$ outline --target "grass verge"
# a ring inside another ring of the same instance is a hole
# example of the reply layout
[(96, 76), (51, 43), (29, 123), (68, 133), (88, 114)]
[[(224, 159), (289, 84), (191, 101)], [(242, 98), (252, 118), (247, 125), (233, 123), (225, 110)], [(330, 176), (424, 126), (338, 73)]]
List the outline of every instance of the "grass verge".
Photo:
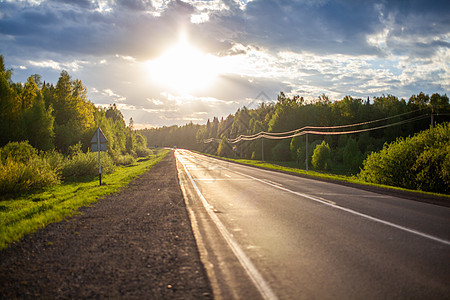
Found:
[(113, 193), (125, 186), (134, 178), (142, 174), (158, 163), (168, 154), (170, 150), (159, 150), (159, 151), (130, 165), (117, 167), (115, 171), (111, 174), (102, 176), (102, 186), (99, 186), (98, 177), (94, 176), (79, 177), (75, 180), (51, 187), (42, 192), (0, 202), (0, 250), (5, 248), (11, 243), (19, 240), (25, 235), (33, 232), (41, 228), (50, 223), (60, 221), (69, 216), (75, 214), (78, 208), (94, 203), (99, 199), (105, 196)]

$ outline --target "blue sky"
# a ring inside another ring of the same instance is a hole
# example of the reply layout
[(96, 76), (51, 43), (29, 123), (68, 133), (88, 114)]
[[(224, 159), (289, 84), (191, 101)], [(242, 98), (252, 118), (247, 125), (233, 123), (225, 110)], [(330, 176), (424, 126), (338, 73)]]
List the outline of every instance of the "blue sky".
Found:
[(338, 1), (316, 0), (267, 1), (219, 0), (206, 1), (136, 0), (46, 0), (0, 1), (0, 53), (4, 55), (6, 66), (14, 71), (13, 80), (23, 82), (32, 74), (40, 74), (46, 82), (56, 83), (60, 73), (64, 68), (74, 78), (80, 79), (88, 89), (89, 100), (98, 105), (117, 104), (127, 120), (132, 116), (137, 127), (163, 126), (190, 122), (203, 123), (214, 116), (222, 117), (245, 105), (254, 105), (256, 97), (262, 93), (275, 100), (278, 93), (297, 94), (311, 100), (324, 93), (334, 100), (341, 99), (346, 95), (365, 98), (387, 94), (407, 98), (422, 91), (426, 93), (448, 93), (450, 86), (450, 1), (364, 1), (346, 0)]

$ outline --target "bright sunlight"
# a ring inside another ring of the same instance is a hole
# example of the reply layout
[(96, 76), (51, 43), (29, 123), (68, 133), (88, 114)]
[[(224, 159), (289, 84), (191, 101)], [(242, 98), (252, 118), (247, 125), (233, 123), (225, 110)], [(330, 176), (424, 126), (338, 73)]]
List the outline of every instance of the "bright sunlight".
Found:
[(147, 68), (152, 80), (176, 92), (183, 94), (189, 93), (209, 87), (218, 74), (220, 69), (218, 59), (214, 56), (205, 54), (198, 49), (189, 44), (186, 38), (182, 36), (177, 44), (167, 50), (158, 58), (147, 62)]

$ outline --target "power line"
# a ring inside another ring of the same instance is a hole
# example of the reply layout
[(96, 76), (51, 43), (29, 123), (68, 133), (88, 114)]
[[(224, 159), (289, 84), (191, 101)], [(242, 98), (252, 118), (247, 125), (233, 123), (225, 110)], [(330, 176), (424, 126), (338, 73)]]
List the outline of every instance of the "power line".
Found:
[[(226, 139), (230, 143), (235, 144), (241, 141), (253, 141), (257, 139), (264, 138), (276, 140), (286, 139), (304, 135), (310, 133), (310, 134), (325, 135), (337, 135), (359, 133), (375, 130), (396, 126), (420, 120), (428, 117), (428, 114), (425, 114), (394, 123), (376, 127), (357, 130), (349, 131), (321, 131), (307, 130), (310, 129), (317, 129), (321, 130), (326, 129), (328, 130), (333, 129), (338, 129), (347, 128), (371, 124), (382, 121), (384, 121), (402, 116), (408, 114), (422, 110), (422, 109), (380, 119), (364, 122), (346, 125), (330, 126), (318, 127), (320, 126), (307, 126), (297, 129), (285, 132), (275, 133), (271, 133), (263, 131), (252, 135), (241, 135), (233, 139)], [(214, 141), (218, 142), (222, 139), (210, 138), (202, 141), (205, 143), (210, 143)]]

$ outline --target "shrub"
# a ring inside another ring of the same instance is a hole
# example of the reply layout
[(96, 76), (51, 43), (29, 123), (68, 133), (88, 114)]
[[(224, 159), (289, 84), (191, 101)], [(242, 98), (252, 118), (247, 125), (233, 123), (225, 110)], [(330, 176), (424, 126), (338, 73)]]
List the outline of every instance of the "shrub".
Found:
[(37, 158), (37, 150), (30, 145), (28, 141), (23, 141), (19, 142), (10, 142), (1, 149), (1, 159), (4, 164), (9, 156), (13, 161), (18, 162), (22, 162), (24, 163), (31, 159)]
[(320, 170), (324, 170), (328, 169), (331, 156), (331, 150), (328, 144), (324, 141), (322, 141), (322, 143), (316, 146), (313, 153), (312, 160), (312, 164), (314, 168)]
[(5, 195), (17, 195), (25, 192), (29, 192), (38, 189), (57, 184), (59, 183), (59, 177), (57, 172), (48, 164), (46, 160), (38, 157), (35, 157), (25, 162), (21, 161), (17, 161), (12, 158), (12, 156), (9, 156), (4, 163), (0, 162), (0, 194)]
[[(89, 152), (87, 153), (79, 153), (75, 155), (70, 159), (67, 159), (62, 169), (62, 176), (66, 179), (70, 177), (79, 176), (98, 175), (98, 156), (97, 152)], [(114, 163), (110, 156), (106, 152), (101, 152), (101, 160), (102, 174), (106, 174), (111, 173), (114, 169)]]
[(145, 157), (151, 155), (153, 153), (152, 150), (149, 149), (145, 147), (137, 147), (136, 152), (137, 156), (140, 157)]
[(42, 151), (41, 155), (44, 160), (49, 164), (51, 168), (59, 172), (63, 167), (66, 161), (66, 159), (63, 154), (60, 153), (54, 150), (43, 152)]
[(115, 164), (120, 165), (127, 165), (131, 164), (135, 162), (135, 158), (132, 155), (128, 154), (124, 154), (126, 155), (122, 155), (116, 156), (114, 160)]
[(445, 124), (436, 126), (434, 130), (427, 130), (405, 139), (400, 138), (390, 144), (386, 144), (380, 152), (373, 153), (367, 157), (363, 164), (363, 168), (359, 175), (360, 178), (368, 182), (376, 183), (434, 192), (449, 193), (450, 179), (449, 173), (450, 159), (450, 122)]

